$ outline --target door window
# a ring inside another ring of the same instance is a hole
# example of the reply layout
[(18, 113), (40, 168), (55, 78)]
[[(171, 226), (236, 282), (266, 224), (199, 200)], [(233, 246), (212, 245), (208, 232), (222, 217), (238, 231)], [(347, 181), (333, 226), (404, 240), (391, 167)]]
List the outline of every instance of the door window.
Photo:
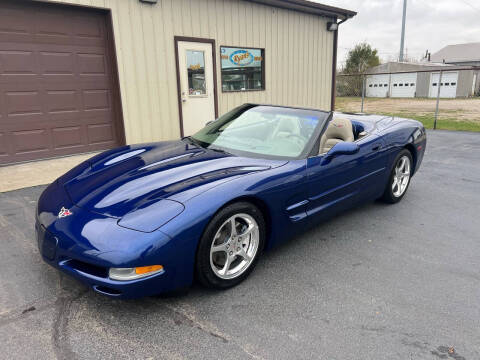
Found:
[(202, 96), (206, 95), (205, 63), (204, 52), (202, 51), (186, 50), (187, 69), (188, 77), (188, 88), (189, 96)]

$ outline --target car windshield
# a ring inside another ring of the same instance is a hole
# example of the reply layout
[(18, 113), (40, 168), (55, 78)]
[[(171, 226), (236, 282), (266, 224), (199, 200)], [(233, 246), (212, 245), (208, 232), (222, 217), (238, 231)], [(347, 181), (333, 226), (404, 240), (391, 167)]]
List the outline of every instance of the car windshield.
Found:
[(191, 139), (204, 147), (216, 150), (222, 150), (239, 156), (262, 156), (278, 158), (289, 158), (293, 159), (303, 157), (312, 144), (314, 135), (319, 133), (315, 130), (322, 126), (329, 116), (329, 112), (294, 108), (245, 104), (227, 113), (192, 136)]

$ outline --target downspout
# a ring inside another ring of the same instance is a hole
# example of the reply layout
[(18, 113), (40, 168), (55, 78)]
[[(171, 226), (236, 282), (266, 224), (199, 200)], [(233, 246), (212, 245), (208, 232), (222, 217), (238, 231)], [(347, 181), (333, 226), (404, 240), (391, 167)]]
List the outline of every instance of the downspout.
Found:
[(338, 39), (338, 29), (340, 25), (348, 19), (348, 17), (346, 17), (346, 18), (337, 23), (337, 28), (334, 32), (333, 49), (333, 53), (332, 74), (331, 99), (331, 111), (335, 111), (335, 107), (336, 79), (336, 71), (337, 61)]

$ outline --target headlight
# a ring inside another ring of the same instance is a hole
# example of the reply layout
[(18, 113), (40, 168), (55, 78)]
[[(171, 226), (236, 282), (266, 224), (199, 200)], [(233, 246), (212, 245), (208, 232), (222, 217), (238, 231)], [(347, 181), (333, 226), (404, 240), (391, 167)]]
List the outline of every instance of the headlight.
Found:
[(162, 265), (153, 265), (149, 266), (130, 268), (109, 268), (109, 278), (113, 280), (117, 280), (122, 281), (132, 280), (141, 278), (162, 272), (164, 271)]

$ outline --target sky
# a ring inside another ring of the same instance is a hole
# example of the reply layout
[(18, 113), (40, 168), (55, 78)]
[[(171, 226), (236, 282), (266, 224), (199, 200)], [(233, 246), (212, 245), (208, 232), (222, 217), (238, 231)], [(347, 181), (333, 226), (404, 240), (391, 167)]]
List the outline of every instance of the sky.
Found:
[[(480, 0), (407, 0), (407, 7), (405, 49), (408, 57), (418, 60), (425, 55), (427, 48), (432, 54), (445, 46), (451, 44), (473, 42), (480, 42)], [(382, 62), (398, 58), (400, 47), (401, 28), (403, 7), (403, 0), (312, 0), (328, 5), (349, 9), (358, 13), (355, 17), (342, 24), (339, 29), (338, 67), (342, 67), (349, 50), (357, 44), (365, 41), (377, 49)]]

